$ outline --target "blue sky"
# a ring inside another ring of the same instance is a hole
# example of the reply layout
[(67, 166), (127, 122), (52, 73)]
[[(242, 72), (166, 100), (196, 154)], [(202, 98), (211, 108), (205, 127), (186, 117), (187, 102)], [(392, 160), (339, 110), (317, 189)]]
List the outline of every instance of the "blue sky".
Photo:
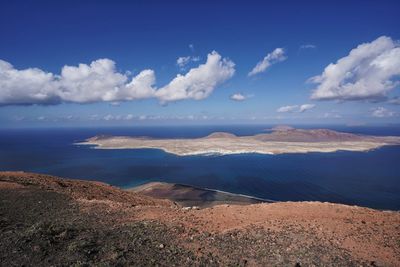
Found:
[[(400, 72), (400, 21), (398, 17), (400, 6), (399, 1), (337, 1), (330, 3), (315, 1), (98, 1), (97, 1), (2, 1), (0, 21), (0, 123), (5, 127), (47, 126), (172, 124), (234, 124), (238, 123), (293, 124), (383, 124), (400, 122), (399, 78)], [(329, 64), (335, 64), (330, 71)]]

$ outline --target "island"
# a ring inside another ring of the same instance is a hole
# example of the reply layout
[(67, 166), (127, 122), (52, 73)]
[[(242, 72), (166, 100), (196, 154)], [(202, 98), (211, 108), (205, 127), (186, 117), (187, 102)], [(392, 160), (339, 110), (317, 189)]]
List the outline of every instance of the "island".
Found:
[(263, 133), (250, 136), (237, 136), (231, 133), (221, 132), (216, 132), (204, 137), (198, 138), (173, 138), (169, 139), (144, 137), (118, 136), (108, 136), (100, 135), (92, 137), (82, 142), (76, 143), (79, 145), (92, 145), (96, 148), (101, 149), (160, 149), (166, 152), (181, 156), (198, 155), (223, 155), (247, 153), (272, 154), (320, 152), (353, 151), (368, 151), (388, 145), (400, 145), (400, 136), (375, 136), (354, 134), (341, 132), (325, 129), (296, 129), (289, 127), (278, 127), (272, 129), (271, 133)]

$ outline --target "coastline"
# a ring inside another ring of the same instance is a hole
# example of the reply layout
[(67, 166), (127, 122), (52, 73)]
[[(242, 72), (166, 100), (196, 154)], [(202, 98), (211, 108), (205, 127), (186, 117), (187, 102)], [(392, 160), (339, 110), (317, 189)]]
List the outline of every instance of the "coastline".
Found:
[(193, 186), (184, 184), (159, 182), (150, 182), (144, 184), (132, 187), (126, 188), (124, 190), (142, 194), (148, 196), (159, 199), (167, 199), (175, 202), (184, 207), (194, 207), (203, 208), (226, 204), (229, 205), (243, 205), (263, 203), (273, 203), (278, 202), (273, 200), (258, 198), (253, 196), (212, 189)]
[(181, 156), (247, 154), (252, 153), (273, 155), (280, 154), (317, 152), (328, 153), (340, 151), (368, 151), (389, 145), (400, 145), (400, 136), (374, 136), (360, 135), (335, 131), (326, 129), (314, 129), (310, 130), (298, 129), (287, 129), (285, 130), (277, 130), (270, 133), (257, 134), (249, 136), (237, 136), (231, 133), (223, 132), (215, 132), (204, 137), (198, 138), (159, 138), (120, 136), (106, 136), (102, 135), (89, 138), (74, 145), (92, 145), (94, 149), (159, 149), (165, 152)]
[[(183, 148), (174, 144), (170, 144), (166, 143), (161, 145), (144, 142), (139, 145), (133, 137), (126, 140), (126, 144), (108, 144), (103, 142), (87, 141), (75, 143), (74, 145), (83, 145), (92, 146), (91, 149), (100, 149), (105, 150), (110, 149), (155, 149), (164, 151), (166, 153), (173, 154), (177, 156), (202, 156), (246, 154), (259, 154), (270, 155), (289, 154), (322, 153), (332, 153), (340, 151), (361, 152), (366, 152), (378, 149), (384, 146), (397, 145), (397, 143), (369, 142), (320, 142), (316, 145), (315, 143), (299, 143), (293, 144), (293, 142), (265, 142), (260, 144), (256, 144), (251, 148), (244, 149), (226, 148), (214, 149), (216, 148), (202, 149), (191, 147), (192, 151), (188, 151), (188, 146), (182, 145)], [(229, 146), (229, 144), (222, 144), (219, 146)]]

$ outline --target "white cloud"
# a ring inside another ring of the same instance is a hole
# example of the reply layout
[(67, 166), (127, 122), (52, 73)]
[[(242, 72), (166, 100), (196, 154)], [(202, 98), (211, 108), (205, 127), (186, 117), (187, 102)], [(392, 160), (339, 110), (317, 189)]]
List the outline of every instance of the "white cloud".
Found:
[(299, 107), (299, 112), (301, 113), (314, 108), (315, 106), (315, 104), (304, 104)]
[(217, 52), (213, 51), (212, 53), (208, 54), (206, 63), (202, 64), (195, 68), (192, 68), (189, 72), (184, 75), (179, 74), (167, 85), (156, 91), (155, 96), (162, 102), (175, 101), (185, 99), (191, 99), (200, 100), (209, 96), (217, 86), (233, 76), (235, 72), (234, 63), (228, 59), (221, 57)]
[(128, 84), (128, 77), (124, 74), (116, 72), (115, 67), (115, 62), (108, 59), (100, 59), (92, 62), (90, 65), (84, 64), (80, 64), (77, 66), (64, 66), (60, 75), (54, 75), (35, 68), (31, 68), (23, 70), (17, 70), (11, 64), (0, 60), (0, 104), (56, 104), (63, 102), (85, 103), (107, 101), (114, 102), (131, 100), (149, 97), (155, 92), (152, 86), (155, 80), (154, 74), (152, 70), (144, 70), (135, 77)]
[(263, 60), (257, 63), (257, 64), (248, 74), (248, 76), (252, 76), (263, 72), (273, 64), (286, 60), (287, 56), (286, 58), (285, 52), (283, 48), (276, 48), (275, 50), (265, 56)]
[[(21, 70), (16, 69), (9, 63), (0, 59), (0, 105), (58, 104), (64, 102), (80, 103), (107, 102), (114, 104), (124, 101), (129, 101), (148, 98), (157, 98), (164, 103), (170, 101), (180, 100), (189, 98), (197, 100), (207, 98), (219, 84), (232, 77), (235, 71), (233, 62), (227, 59), (223, 59), (217, 52), (214, 51), (208, 55), (207, 62), (192, 69), (185, 75), (179, 75), (168, 84), (157, 91), (155, 84), (156, 80), (154, 71), (149, 69), (141, 71), (138, 75), (130, 78), (128, 73), (121, 74), (116, 70), (115, 62), (109, 59), (99, 59), (88, 64), (80, 64), (76, 66), (63, 66), (60, 76), (35, 68)], [(196, 62), (200, 58), (192, 58)]]
[(330, 111), (332, 112), (327, 112), (323, 114), (322, 118), (342, 118), (342, 115), (335, 111)]
[(48, 104), (59, 103), (61, 100), (56, 91), (56, 86), (54, 83), (55, 76), (51, 73), (47, 73), (37, 68), (31, 68), (23, 70), (17, 70), (8, 62), (0, 60), (0, 104), (28, 104), (35, 103)]
[(142, 115), (134, 117), (134, 116), (130, 117), (131, 114), (129, 114), (125, 116), (112, 116), (111, 114), (110, 120), (129, 120), (133, 119), (141, 121), (162, 120), (205, 120), (212, 119), (215, 117), (210, 117), (206, 115), (202, 114), (192, 115), (194, 114), (184, 115)]
[[(121, 115), (114, 115), (108, 114), (103, 117), (103, 120), (110, 121), (115, 121), (113, 120), (118, 121), (129, 120), (133, 120), (135, 118), (133, 114)], [(95, 117), (97, 118), (97, 114)]]
[(303, 104), (301, 105), (291, 105), (283, 106), (277, 109), (277, 112), (282, 113), (291, 113), (293, 112), (302, 113), (308, 110), (312, 109), (317, 105), (313, 104)]
[(141, 71), (137, 76), (133, 77), (130, 83), (126, 84), (123, 88), (119, 93), (117, 97), (118, 98), (124, 101), (131, 100), (149, 98), (154, 96), (156, 90), (154, 86), (156, 80), (154, 71), (149, 69)]
[(300, 49), (315, 49), (316, 47), (316, 45), (310, 44), (304, 44), (306, 45), (302, 45), (301, 44)]
[(102, 118), (107, 121), (112, 120), (114, 120), (115, 117), (113, 115), (110, 114), (106, 115)]
[(232, 100), (237, 101), (242, 101), (247, 99), (248, 97), (240, 93), (236, 93), (230, 96), (231, 101)]
[(129, 114), (125, 116), (125, 120), (130, 120), (134, 119), (134, 115), (133, 114)]
[(396, 115), (396, 113), (387, 109), (383, 107), (377, 107), (372, 110), (372, 116), (374, 117), (381, 118), (388, 117), (392, 117)]
[(188, 56), (184, 57), (179, 57), (176, 62), (176, 63), (179, 67), (180, 68), (183, 70), (184, 70), (185, 66), (191, 62), (196, 62), (200, 61), (200, 57)]
[(290, 112), (294, 112), (298, 109), (298, 105), (289, 105), (287, 106), (283, 106), (277, 109), (277, 112), (282, 113)]
[(129, 82), (126, 75), (116, 72), (115, 67), (115, 62), (108, 59), (101, 59), (92, 62), (90, 65), (80, 64), (78, 67), (68, 66), (63, 67), (60, 78), (58, 82), (60, 86), (58, 89), (60, 97), (66, 102), (85, 103), (107, 101), (116, 102), (147, 98), (152, 96), (155, 90), (153, 86), (155, 82), (155, 76), (153, 70), (143, 70)]
[(188, 56), (184, 57), (179, 57), (176, 62), (177, 65), (181, 68), (183, 67), (190, 62), (191, 56)]
[(400, 75), (400, 47), (399, 42), (392, 40), (390, 37), (382, 36), (371, 42), (362, 44), (350, 51), (349, 55), (338, 60), (335, 64), (332, 63), (327, 66), (322, 74), (311, 78), (310, 81), (319, 85), (313, 92), (311, 98), (318, 100), (371, 100), (376, 101), (385, 99), (390, 91), (399, 85), (399, 81), (395, 79)]
[(120, 91), (127, 80), (126, 76), (115, 71), (115, 62), (108, 59), (100, 59), (92, 62), (90, 65), (84, 64), (80, 64), (77, 66), (63, 66), (60, 77), (53, 82), (55, 85), (57, 95), (62, 99), (69, 102), (83, 103), (103, 101), (118, 101), (116, 94)]

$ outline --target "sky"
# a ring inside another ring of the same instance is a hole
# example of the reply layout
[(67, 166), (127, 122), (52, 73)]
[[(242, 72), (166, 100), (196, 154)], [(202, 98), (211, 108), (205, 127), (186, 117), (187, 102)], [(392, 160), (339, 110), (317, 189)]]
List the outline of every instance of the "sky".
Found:
[(135, 125), (215, 124), (309, 124), (379, 125), (400, 123), (400, 1), (136, 1), (16, 1), (2, 0), (0, 6), (0, 127), (130, 126)]

